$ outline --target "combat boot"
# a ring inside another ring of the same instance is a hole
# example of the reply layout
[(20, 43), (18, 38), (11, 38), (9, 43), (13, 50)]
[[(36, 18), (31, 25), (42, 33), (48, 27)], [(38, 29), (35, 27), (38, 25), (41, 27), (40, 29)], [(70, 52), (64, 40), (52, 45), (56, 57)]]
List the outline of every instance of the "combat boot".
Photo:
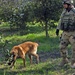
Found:
[(61, 67), (65, 66), (64, 65), (69, 63), (69, 62), (68, 58), (64, 58), (66, 59), (62, 59), (61, 63), (58, 65)]

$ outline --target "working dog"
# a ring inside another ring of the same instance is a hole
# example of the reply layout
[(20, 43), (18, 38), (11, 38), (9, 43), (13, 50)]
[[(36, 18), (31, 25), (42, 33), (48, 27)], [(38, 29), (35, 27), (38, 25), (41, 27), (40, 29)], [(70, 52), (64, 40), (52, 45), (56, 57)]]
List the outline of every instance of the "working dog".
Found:
[(32, 64), (32, 56), (35, 56), (37, 60), (37, 63), (39, 63), (39, 55), (37, 53), (38, 43), (34, 42), (27, 41), (29, 42), (25, 42), (16, 46), (15, 46), (11, 49), (10, 54), (8, 65), (10, 65), (12, 69), (13, 65), (14, 66), (16, 59), (20, 57), (21, 58), (23, 59), (24, 66), (25, 68), (26, 64), (25, 57), (27, 53), (30, 59), (30, 63)]

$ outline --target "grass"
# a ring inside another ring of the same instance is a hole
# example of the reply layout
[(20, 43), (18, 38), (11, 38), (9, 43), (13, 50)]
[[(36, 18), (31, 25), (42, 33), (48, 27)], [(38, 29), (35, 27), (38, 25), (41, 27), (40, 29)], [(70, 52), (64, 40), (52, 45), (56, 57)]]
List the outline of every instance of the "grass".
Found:
[[(9, 33), (7, 34), (8, 36), (5, 35), (4, 40), (8, 40), (13, 43), (10, 45), (10, 47), (8, 47), (10, 49), (11, 48), (15, 45), (22, 43), (22, 42), (25, 42), (25, 41), (33, 41), (39, 43), (40, 46), (39, 46), (39, 51), (51, 51), (51, 50), (54, 50), (55, 48), (58, 49), (59, 39), (58, 37), (56, 37), (56, 35), (55, 35), (55, 30), (51, 30), (51, 31), (49, 31), (49, 35), (51, 36), (47, 38), (45, 37), (45, 32), (41, 32), (41, 33), (29, 33), (29, 34), (23, 35), (21, 36), (21, 35), (18, 35), (13, 33), (13, 35), (8, 35)], [(4, 33), (5, 34), (5, 33)], [(56, 40), (57, 39), (57, 40)]]
[(71, 69), (70, 66), (66, 66), (61, 68), (57, 66), (59, 65), (58, 64), (60, 60), (61, 59), (53, 59), (55, 60), (51, 59), (49, 59), (45, 62), (40, 62), (40, 64), (36, 65), (37, 64), (29, 65), (27, 62), (27, 66), (28, 67), (24, 68), (20, 65), (22, 65), (22, 63), (17, 61), (17, 62), (15, 63), (19, 65), (16, 65), (14, 69), (11, 69), (2, 65), (0, 67), (0, 75), (11, 75), (9, 74), (14, 75), (73, 75), (71, 74), (75, 73), (75, 69)]
[[(5, 65), (1, 63), (0, 66), (0, 75), (73, 75), (74, 72), (75, 74), (75, 69), (73, 69), (69, 66), (71, 65), (66, 65), (63, 67), (59, 67), (58, 65), (60, 62), (61, 60), (59, 55), (58, 58), (56, 54), (59, 52), (59, 36), (58, 38), (55, 34), (55, 29), (49, 30), (49, 36), (51, 37), (46, 38), (45, 36), (45, 32), (40, 29), (37, 27), (37, 31), (33, 30), (33, 28), (30, 28), (29, 31), (30, 32), (32, 33), (28, 33), (24, 35), (20, 35), (20, 33), (19, 35), (20, 31), (12, 32), (13, 33), (12, 34), (11, 33), (11, 32), (3, 32), (3, 36), (4, 36), (3, 38), (4, 40), (8, 40), (12, 43), (10, 44), (9, 45), (8, 43), (7, 48), (11, 50), (11, 48), (15, 45), (17, 45), (23, 42), (28, 41), (34, 41), (38, 43), (39, 43), (38, 52), (39, 55), (41, 60), (39, 64), (35, 64), (35, 59), (32, 65), (30, 65), (29, 60), (28, 56), (27, 58), (26, 56), (26, 68), (23, 67), (23, 64), (21, 59), (18, 59), (16, 62), (14, 69), (10, 69), (9, 66), (5, 66)], [(53, 59), (53, 55), (55, 56)], [(40, 31), (40, 32), (38, 31), (39, 29)], [(8, 35), (10, 34), (11, 34), (11, 35)]]

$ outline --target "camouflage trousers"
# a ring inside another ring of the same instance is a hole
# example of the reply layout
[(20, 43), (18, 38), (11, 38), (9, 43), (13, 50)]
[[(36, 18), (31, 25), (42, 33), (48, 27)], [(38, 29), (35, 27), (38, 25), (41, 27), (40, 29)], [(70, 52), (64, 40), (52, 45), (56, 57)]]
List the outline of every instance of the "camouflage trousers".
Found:
[(67, 58), (68, 56), (67, 46), (70, 44), (72, 48), (72, 59), (71, 59), (74, 64), (75, 60), (75, 31), (73, 32), (66, 32), (64, 31), (61, 36), (60, 44), (59, 48), (60, 46), (60, 52), (63, 59)]

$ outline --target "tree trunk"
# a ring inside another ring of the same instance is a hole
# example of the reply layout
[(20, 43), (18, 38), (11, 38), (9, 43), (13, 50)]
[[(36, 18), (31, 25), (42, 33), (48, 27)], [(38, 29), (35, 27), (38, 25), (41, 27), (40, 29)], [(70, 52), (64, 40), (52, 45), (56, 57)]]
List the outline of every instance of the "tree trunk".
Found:
[(46, 37), (49, 37), (48, 30), (47, 20), (45, 23), (45, 27)]

